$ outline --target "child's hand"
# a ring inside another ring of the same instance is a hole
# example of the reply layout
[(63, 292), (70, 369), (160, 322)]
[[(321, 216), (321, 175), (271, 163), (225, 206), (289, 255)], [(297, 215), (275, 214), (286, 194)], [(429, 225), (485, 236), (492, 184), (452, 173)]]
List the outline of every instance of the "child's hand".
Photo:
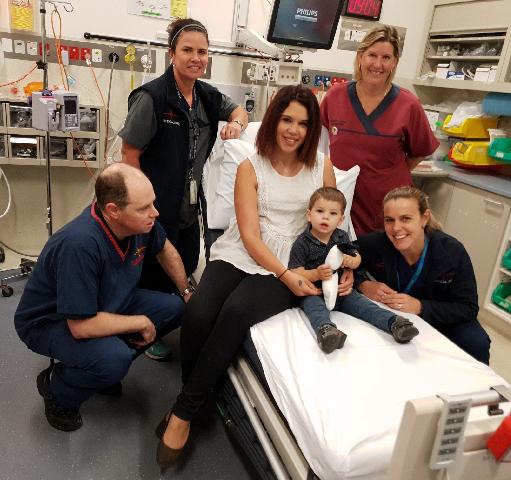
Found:
[(333, 273), (331, 268), (327, 264), (323, 264), (319, 266), (316, 268), (318, 274), (319, 280), (327, 280), (331, 278)]
[(344, 255), (343, 258), (342, 267), (346, 268), (355, 269), (360, 265), (361, 261), (361, 257), (358, 254), (354, 257), (348, 255)]

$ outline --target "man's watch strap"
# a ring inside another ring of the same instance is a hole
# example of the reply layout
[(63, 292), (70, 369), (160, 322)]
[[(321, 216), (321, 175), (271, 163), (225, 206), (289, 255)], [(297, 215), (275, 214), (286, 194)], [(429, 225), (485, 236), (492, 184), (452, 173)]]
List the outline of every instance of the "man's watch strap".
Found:
[(192, 293), (195, 292), (195, 288), (194, 286), (190, 284), (190, 285), (181, 292), (180, 291), (180, 296), (183, 297)]
[(236, 123), (241, 127), (241, 131), (243, 131), (245, 126), (244, 126), (243, 122), (238, 119), (234, 119), (236, 120), (232, 120), (232, 123)]

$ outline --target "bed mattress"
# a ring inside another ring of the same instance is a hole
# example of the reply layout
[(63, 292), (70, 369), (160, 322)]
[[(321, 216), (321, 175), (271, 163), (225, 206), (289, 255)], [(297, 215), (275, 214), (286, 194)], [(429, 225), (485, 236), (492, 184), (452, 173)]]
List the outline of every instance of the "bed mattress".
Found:
[(311, 468), (320, 479), (360, 479), (371, 480), (384, 479), (389, 465), (405, 402), (410, 399), (434, 395), (441, 393), (454, 394), (483, 390), (506, 382), (489, 368), (473, 359), (428, 324), (415, 315), (407, 315), (421, 332), (410, 344), (398, 345), (391, 336), (356, 318), (337, 312), (332, 313), (332, 319), (348, 336), (344, 348), (327, 355), (320, 350), (307, 320), (300, 309), (290, 309), (251, 328), (251, 336), (268, 385), (273, 397)]

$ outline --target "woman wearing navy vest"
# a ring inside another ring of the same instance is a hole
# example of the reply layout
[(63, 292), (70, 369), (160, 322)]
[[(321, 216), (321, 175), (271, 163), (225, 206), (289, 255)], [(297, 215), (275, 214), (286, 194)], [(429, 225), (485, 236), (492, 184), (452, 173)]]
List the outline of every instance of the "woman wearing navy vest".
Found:
[(441, 231), (429, 208), (427, 197), (422, 191), (413, 187), (398, 187), (385, 195), (383, 210), (384, 232), (374, 232), (358, 238), (362, 262), (361, 267), (372, 276), (357, 275), (358, 289), (370, 299), (381, 302), (396, 310), (418, 315), (465, 351), (481, 362), (488, 364), (490, 353), (490, 339), (477, 320), (478, 304), (476, 281), (469, 255), (462, 244), (451, 236)]
[[(171, 65), (163, 75), (133, 91), (129, 97), (129, 109), (125, 124), (119, 135), (122, 139), (122, 161), (141, 169), (152, 182), (156, 196), (155, 205), (160, 215), (158, 221), (164, 228), (169, 239), (181, 255), (188, 276), (197, 268), (200, 240), (198, 219), (199, 209), (200, 184), (204, 164), (210, 153), (217, 136), (219, 119), (228, 121), (221, 133), (221, 139), (237, 138), (246, 126), (248, 119), (245, 110), (215, 88), (199, 80), (207, 66), (209, 42), (206, 28), (198, 21), (189, 18), (175, 20), (168, 28)], [(172, 284), (155, 259), (148, 258), (144, 265), (140, 287), (172, 293), (186, 294), (189, 289), (182, 293)], [(147, 354), (153, 358), (164, 358), (167, 354), (161, 345), (151, 349)]]

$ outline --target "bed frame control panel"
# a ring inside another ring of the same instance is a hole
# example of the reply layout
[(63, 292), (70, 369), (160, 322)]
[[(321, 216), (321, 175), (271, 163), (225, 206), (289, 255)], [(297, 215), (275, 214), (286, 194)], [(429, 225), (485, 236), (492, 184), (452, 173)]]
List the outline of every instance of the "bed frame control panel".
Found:
[(437, 433), (434, 441), (430, 463), (430, 468), (434, 470), (442, 469), (453, 463), (458, 452), (463, 445), (464, 432), (469, 415), (472, 402), (471, 398), (463, 399), (446, 395), (438, 395), (444, 402), (444, 406), (438, 424)]

